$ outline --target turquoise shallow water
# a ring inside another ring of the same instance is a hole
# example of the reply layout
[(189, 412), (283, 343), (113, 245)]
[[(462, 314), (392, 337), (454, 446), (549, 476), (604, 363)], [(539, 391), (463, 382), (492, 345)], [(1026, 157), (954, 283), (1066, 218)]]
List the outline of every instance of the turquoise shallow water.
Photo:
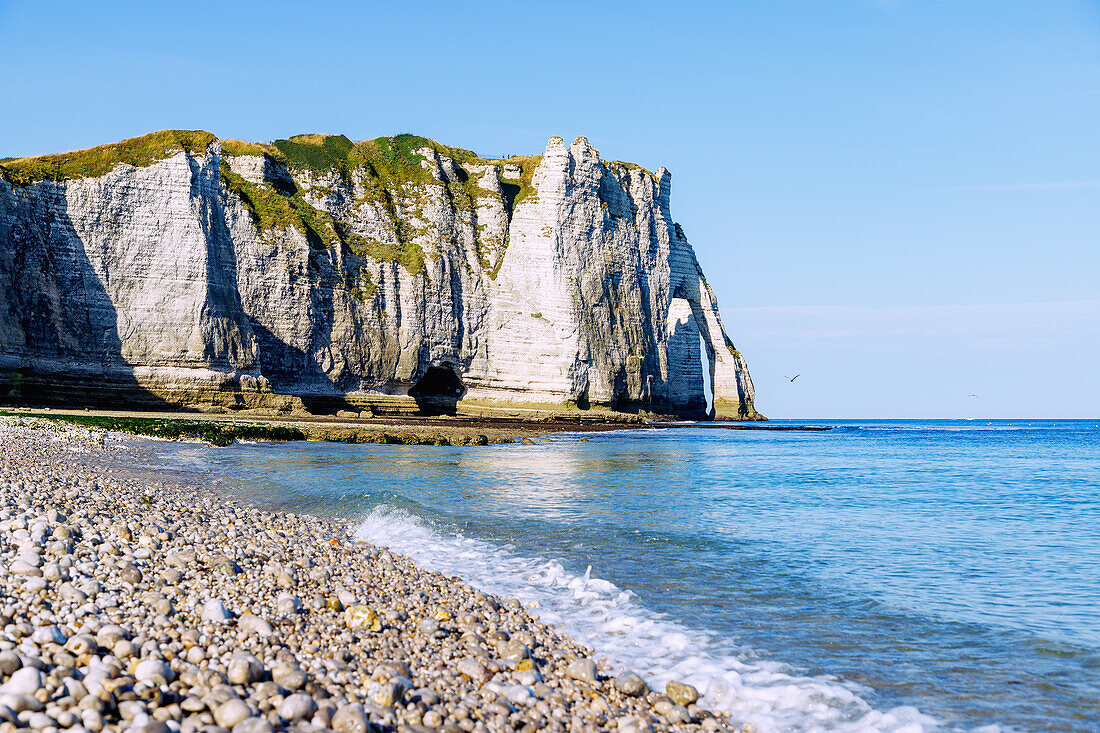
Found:
[(164, 443), (156, 449), (162, 463), (220, 483), (226, 492), (269, 506), (361, 520), (360, 536), (488, 589), (538, 605), (536, 612), (593, 645), (612, 665), (637, 669), (657, 685), (673, 677), (690, 679), (706, 692), (706, 702), (764, 730), (895, 730), (999, 728), (1003, 730), (1100, 730), (1100, 421), (912, 421), (903, 422), (840, 422), (829, 432), (754, 432), (701, 428), (558, 436), (546, 444), (457, 448), (294, 443), (223, 448)]

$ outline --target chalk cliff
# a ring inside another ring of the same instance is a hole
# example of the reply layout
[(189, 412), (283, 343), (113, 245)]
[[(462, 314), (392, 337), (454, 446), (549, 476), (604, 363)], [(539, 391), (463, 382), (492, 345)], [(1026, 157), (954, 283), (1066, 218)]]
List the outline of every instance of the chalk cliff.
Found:
[(220, 139), (203, 132), (167, 131), (72, 154), (0, 161), (0, 367), (10, 391), (29, 384), (64, 395), (132, 400), (137, 395), (177, 404), (290, 405), (289, 398), (322, 404), (364, 405), (410, 395), (425, 401), (456, 399), (637, 408), (696, 417), (708, 415), (708, 387), (713, 384), (713, 411), (730, 417), (756, 418), (749, 370), (722, 327), (716, 300), (691, 247), (669, 212), (670, 173), (602, 159), (583, 137), (569, 146), (552, 137), (543, 155), (493, 160), (410, 135), (353, 142), (342, 136), (300, 136), (265, 145)]

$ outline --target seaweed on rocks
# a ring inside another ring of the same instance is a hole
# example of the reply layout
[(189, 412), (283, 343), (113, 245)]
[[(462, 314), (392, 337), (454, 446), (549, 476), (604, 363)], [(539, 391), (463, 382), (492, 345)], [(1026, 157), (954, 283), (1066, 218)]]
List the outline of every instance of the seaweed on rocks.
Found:
[(226, 446), (239, 439), (277, 441), (307, 440), (306, 433), (296, 428), (278, 425), (242, 424), (231, 424), (172, 418), (115, 417), (72, 415), (52, 415), (42, 417), (110, 431), (129, 433), (167, 439), (198, 439), (217, 446)]

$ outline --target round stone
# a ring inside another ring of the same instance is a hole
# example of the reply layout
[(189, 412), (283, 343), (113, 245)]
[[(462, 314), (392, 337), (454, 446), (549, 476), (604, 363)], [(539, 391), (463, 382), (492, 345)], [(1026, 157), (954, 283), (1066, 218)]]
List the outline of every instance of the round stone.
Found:
[(669, 681), (666, 686), (666, 694), (677, 704), (686, 706), (694, 703), (699, 699), (700, 695), (699, 691), (694, 687), (690, 685), (676, 681)]
[(35, 712), (40, 711), (43, 707), (41, 702), (35, 696), (28, 694), (20, 694), (0, 692), (0, 705), (10, 709), (16, 713), (22, 713), (26, 711)]
[(98, 645), (107, 648), (113, 646), (118, 640), (127, 638), (126, 632), (119, 626), (111, 624), (101, 627), (96, 633), (95, 638)]
[(613, 684), (622, 694), (633, 697), (642, 695), (648, 692), (648, 686), (640, 676), (633, 672), (626, 672), (617, 676), (614, 680)]
[(99, 733), (105, 726), (105, 722), (100, 712), (92, 709), (86, 709), (81, 711), (80, 715), (83, 726), (93, 733)]
[(287, 721), (293, 722), (301, 720), (309, 720), (317, 710), (316, 702), (308, 695), (303, 693), (296, 693), (286, 698), (278, 708), (278, 714)]
[(238, 621), (238, 628), (248, 633), (263, 637), (268, 637), (274, 633), (273, 628), (269, 622), (253, 614), (243, 614)]
[(118, 711), (122, 718), (127, 721), (132, 721), (138, 718), (139, 715), (146, 714), (147, 716), (148, 711), (144, 701), (136, 700), (131, 700), (127, 701), (122, 701), (117, 704)]
[(175, 678), (175, 674), (167, 663), (160, 659), (152, 658), (140, 662), (135, 669), (134, 674), (135, 679), (141, 682), (145, 682), (156, 685), (163, 685), (172, 682)]
[(19, 575), (26, 576), (37, 575), (39, 576), (43, 573), (38, 568), (22, 559), (15, 559), (9, 566), (9, 572), (14, 575)]
[(49, 585), (48, 581), (42, 577), (28, 577), (23, 583), (22, 588), (26, 593), (36, 594), (47, 589)]
[(370, 733), (370, 727), (367, 716), (362, 705), (358, 704), (345, 704), (338, 709), (332, 719), (331, 727), (339, 733)]
[(0, 686), (0, 693), (16, 695), (33, 695), (44, 687), (45, 679), (43, 675), (38, 669), (32, 667), (25, 667), (14, 672), (6, 683)]
[(517, 640), (510, 640), (500, 645), (497, 652), (505, 659), (516, 661), (528, 658), (530, 654), (529, 650), (526, 645)]
[(402, 701), (406, 692), (411, 688), (405, 679), (398, 677), (390, 681), (382, 684), (376, 688), (372, 697), (375, 703), (382, 706), (391, 707)]
[(369, 629), (376, 632), (381, 631), (381, 623), (379, 617), (371, 608), (361, 605), (354, 605), (347, 608), (344, 613), (345, 625), (350, 629)]
[(485, 666), (477, 660), (473, 658), (466, 658), (459, 661), (456, 668), (459, 673), (465, 675), (473, 682), (482, 682), (488, 678), (489, 673)]
[(136, 655), (137, 650), (134, 644), (128, 640), (122, 639), (112, 645), (111, 650), (114, 655), (120, 659), (126, 659)]
[(125, 583), (132, 585), (136, 585), (142, 581), (142, 574), (138, 568), (132, 564), (128, 564), (120, 569), (119, 578)]
[(579, 681), (588, 682), (595, 682), (597, 678), (597, 667), (594, 661), (586, 658), (580, 658), (570, 663), (566, 670), (566, 676)]
[(0, 651), (0, 675), (5, 676), (9, 676), (22, 667), (23, 663), (18, 654), (10, 650)]
[(94, 638), (89, 635), (83, 634), (70, 637), (65, 644), (65, 648), (75, 655), (79, 656), (96, 652), (98, 646)]
[(273, 666), (272, 673), (272, 680), (280, 687), (286, 690), (298, 690), (305, 686), (308, 679), (306, 673), (296, 665), (288, 663), (282, 662)]
[(251, 717), (252, 713), (247, 704), (243, 701), (239, 699), (231, 699), (217, 706), (214, 712), (214, 717), (216, 724), (224, 728), (231, 729), (238, 724)]
[(127, 729), (127, 733), (171, 733), (171, 730), (165, 722), (151, 719), (147, 719), (139, 723), (132, 725)]
[(649, 722), (642, 717), (633, 715), (620, 717), (617, 721), (617, 729), (618, 733), (651, 733), (653, 729)]
[(290, 616), (298, 613), (302, 610), (303, 605), (300, 599), (292, 594), (288, 593), (281, 593), (276, 600), (276, 610), (279, 615), (286, 616)]
[(535, 699), (534, 693), (532, 689), (523, 685), (514, 685), (507, 688), (505, 695), (509, 701), (516, 705), (525, 706), (533, 703)]
[(57, 722), (52, 718), (44, 713), (39, 712), (30, 714), (27, 720), (27, 726), (34, 730), (42, 730), (51, 727), (56, 728)]
[[(261, 679), (264, 673), (264, 667), (261, 661), (251, 654), (242, 653), (233, 656), (229, 661), (226, 669), (227, 679), (231, 684), (248, 685)], [(231, 725), (225, 726), (231, 728)]]

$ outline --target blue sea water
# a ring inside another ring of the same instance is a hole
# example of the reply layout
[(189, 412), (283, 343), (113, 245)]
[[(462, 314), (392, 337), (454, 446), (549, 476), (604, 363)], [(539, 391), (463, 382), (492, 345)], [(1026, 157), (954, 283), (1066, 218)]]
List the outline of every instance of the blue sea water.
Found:
[(743, 431), (701, 427), (554, 436), (545, 443), (461, 448), (303, 443), (237, 445), (223, 449), (191, 444), (160, 444), (158, 461), (215, 483), (231, 495), (269, 507), (348, 518), (359, 522), (358, 536), (490, 591), (519, 598), (544, 619), (590, 644), (612, 667), (637, 670), (654, 685), (685, 678), (705, 692), (704, 702), (762, 730), (1100, 730), (1100, 426), (1100, 421), (806, 421), (798, 424), (836, 425), (825, 432)]

